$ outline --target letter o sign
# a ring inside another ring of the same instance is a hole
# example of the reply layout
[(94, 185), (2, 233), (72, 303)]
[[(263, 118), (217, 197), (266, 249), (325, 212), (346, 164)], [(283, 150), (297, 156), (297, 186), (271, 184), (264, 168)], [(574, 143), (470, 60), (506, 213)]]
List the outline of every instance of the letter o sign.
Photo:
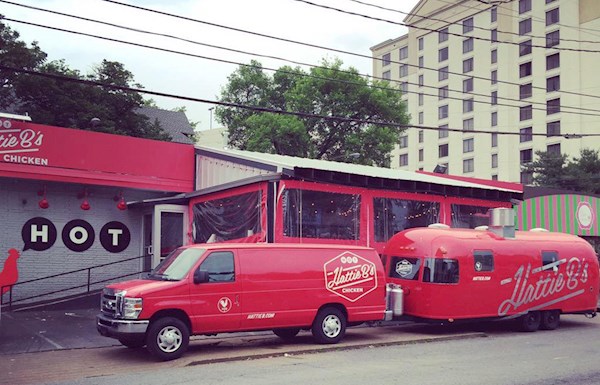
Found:
[(69, 249), (75, 252), (82, 252), (88, 250), (93, 244), (95, 237), (95, 233), (93, 227), (86, 221), (78, 219), (69, 222), (65, 225), (62, 231), (62, 239), (65, 246)]

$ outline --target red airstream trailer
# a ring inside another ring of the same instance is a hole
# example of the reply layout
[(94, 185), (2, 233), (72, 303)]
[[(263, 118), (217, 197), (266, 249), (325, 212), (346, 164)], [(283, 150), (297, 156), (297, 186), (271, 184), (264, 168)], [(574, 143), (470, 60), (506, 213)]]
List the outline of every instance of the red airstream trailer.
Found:
[(488, 230), (446, 228), (442, 225), (435, 228), (413, 228), (398, 233), (387, 243), (382, 256), (388, 282), (401, 288), (393, 298), (402, 300), (403, 315), (425, 320), (452, 322), (459, 320), (517, 318), (522, 330), (555, 329), (559, 324), (560, 314), (584, 314), (591, 317), (596, 315), (599, 292), (599, 264), (593, 248), (584, 240), (573, 235), (543, 231), (512, 231), (507, 235)]

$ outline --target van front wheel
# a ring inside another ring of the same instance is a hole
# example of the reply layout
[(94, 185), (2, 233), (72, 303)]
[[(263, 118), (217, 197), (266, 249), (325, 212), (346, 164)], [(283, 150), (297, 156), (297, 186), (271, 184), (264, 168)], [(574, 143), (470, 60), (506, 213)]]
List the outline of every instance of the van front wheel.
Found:
[(146, 342), (148, 351), (155, 357), (163, 361), (172, 360), (180, 357), (187, 349), (189, 342), (189, 330), (185, 323), (178, 319), (173, 317), (160, 318), (151, 323), (147, 333)]
[(317, 342), (325, 344), (334, 344), (339, 342), (344, 337), (346, 328), (346, 320), (344, 314), (339, 309), (332, 307), (327, 307), (319, 311), (312, 325), (312, 333)]

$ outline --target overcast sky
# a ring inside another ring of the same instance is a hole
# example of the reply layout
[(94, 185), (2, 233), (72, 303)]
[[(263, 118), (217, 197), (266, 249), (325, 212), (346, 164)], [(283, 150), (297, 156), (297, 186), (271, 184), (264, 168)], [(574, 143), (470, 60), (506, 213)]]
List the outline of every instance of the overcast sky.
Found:
[[(118, 0), (121, 2), (202, 21), (198, 23), (98, 0), (10, 0), (13, 2), (152, 32), (172, 35), (196, 42), (316, 65), (324, 58), (332, 59), (338, 56), (344, 63), (344, 67), (353, 66), (363, 74), (372, 74), (372, 61), (368, 58), (354, 56), (271, 39), (211, 25), (207, 23), (370, 56), (370, 47), (406, 33), (403, 26), (326, 9), (295, 0)], [(70, 67), (87, 73), (104, 59), (121, 62), (147, 90), (208, 100), (216, 100), (229, 75), (239, 67), (239, 63), (247, 64), (254, 58), (266, 67), (276, 69), (285, 65), (296, 65), (289, 62), (223, 50), (164, 37), (138, 33), (0, 2), (0, 13), (8, 18), (87, 33), (205, 57), (200, 58), (170, 53), (7, 21), (6, 23), (21, 34), (21, 39), (29, 43), (35, 40), (48, 55), (50, 60), (64, 59)], [(402, 22), (404, 14), (361, 4), (366, 3), (409, 13), (419, 0), (310, 0), (310, 2), (387, 20)], [(169, 109), (185, 105), (189, 121), (199, 122), (200, 130), (211, 128), (209, 108), (212, 104), (154, 97), (159, 107)], [(214, 119), (211, 126), (216, 129), (219, 125)], [(234, 63), (211, 60), (207, 57)]]

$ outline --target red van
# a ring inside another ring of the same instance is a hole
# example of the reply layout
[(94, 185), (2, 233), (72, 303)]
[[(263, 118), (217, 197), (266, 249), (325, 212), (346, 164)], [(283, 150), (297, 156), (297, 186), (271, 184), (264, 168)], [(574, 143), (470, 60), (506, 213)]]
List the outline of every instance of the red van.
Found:
[(382, 256), (389, 282), (400, 286), (402, 294), (402, 311), (405, 315), (420, 319), (447, 322), (469, 319), (517, 318), (522, 330), (553, 329), (558, 327), (561, 314), (585, 314), (591, 317), (596, 315), (599, 292), (599, 265), (594, 251), (590, 244), (581, 238), (573, 235), (543, 231), (513, 231), (509, 236), (487, 229), (451, 229), (439, 228), (413, 228), (398, 233), (388, 241)]
[(318, 343), (337, 343), (344, 337), (346, 327), (368, 321), (383, 320), (386, 312), (386, 283), (380, 258), (375, 249), (360, 246), (291, 244), (222, 244), (197, 244), (179, 248), (172, 253), (144, 278), (110, 285), (103, 290), (101, 301), (101, 312), (97, 317), (97, 328), (100, 334), (117, 339), (127, 347), (140, 347), (146, 345), (151, 354), (162, 360), (179, 358), (187, 349), (190, 335), (210, 334), (245, 331), (272, 330), (281, 338), (292, 338), (302, 329), (310, 329)]

